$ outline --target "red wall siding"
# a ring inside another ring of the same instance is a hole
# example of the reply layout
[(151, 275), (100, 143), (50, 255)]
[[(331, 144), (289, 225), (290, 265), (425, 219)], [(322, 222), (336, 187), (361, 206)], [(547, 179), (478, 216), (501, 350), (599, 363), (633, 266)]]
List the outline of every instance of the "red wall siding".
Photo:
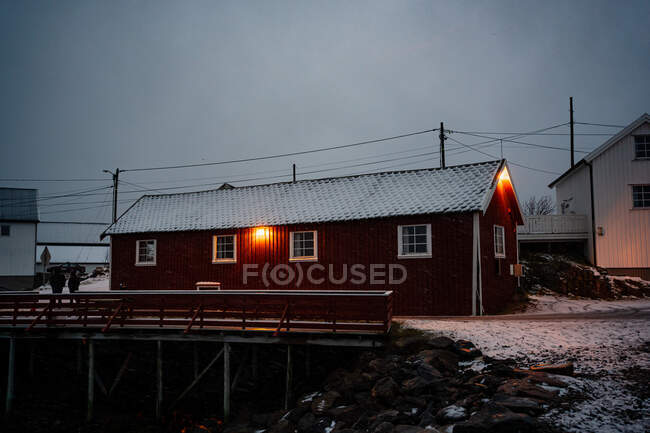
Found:
[[(118, 289), (121, 283), (129, 289), (193, 289), (197, 281), (220, 281), (224, 289), (282, 289), (291, 288), (310, 289), (391, 289), (395, 291), (395, 315), (471, 315), (472, 217), (470, 213), (456, 214), (385, 218), (370, 220), (268, 227), (268, 236), (261, 239), (255, 235), (256, 228), (191, 232), (155, 233), (113, 236), (112, 276), (111, 289)], [(244, 264), (258, 264), (257, 272), (261, 274), (266, 262), (270, 268), (278, 264), (287, 264), (296, 271), (299, 265), (304, 271), (314, 262), (289, 263), (289, 232), (299, 230), (318, 230), (318, 263), (326, 267), (324, 272), (315, 272), (316, 276), (329, 273), (328, 266), (332, 266), (334, 277), (341, 278), (344, 267), (358, 264), (365, 265), (365, 275), (369, 276), (370, 264), (401, 264), (407, 269), (407, 280), (399, 285), (374, 285), (367, 281), (363, 284), (333, 284), (326, 279), (322, 284), (312, 285), (305, 278), (298, 288), (295, 281), (285, 286), (274, 284), (265, 286), (261, 277), (249, 278), (247, 284), (243, 284)], [(516, 278), (510, 276), (509, 264), (516, 263), (516, 249), (515, 224), (507, 209), (516, 209), (511, 187), (499, 185), (486, 214), (480, 218), (483, 291), (483, 302), (486, 313), (495, 313), (508, 303), (516, 288)], [(420, 224), (431, 223), (433, 256), (429, 258), (397, 259), (397, 226), (401, 224)], [(237, 234), (237, 264), (212, 264), (212, 236), (218, 234)], [(135, 245), (137, 239), (157, 239), (157, 266), (135, 266)], [(504, 225), (506, 241), (506, 257), (502, 263), (502, 276), (496, 276), (493, 237), (493, 224)]]
[[(481, 247), (481, 269), (483, 293), (483, 304), (486, 314), (494, 314), (503, 309), (512, 299), (516, 289), (517, 279), (510, 275), (510, 265), (517, 263), (516, 217), (517, 207), (512, 187), (508, 181), (498, 183), (491, 202), (484, 216), (480, 217)], [(494, 253), (494, 225), (504, 226), (505, 237), (506, 257), (501, 259), (501, 275), (497, 275), (497, 270), (496, 266), (497, 260)]]
[[(318, 262), (327, 268), (325, 272), (314, 272), (317, 277), (328, 272), (328, 265), (332, 265), (335, 278), (341, 278), (344, 263), (350, 266), (357, 263), (365, 266), (368, 276), (370, 264), (401, 264), (407, 269), (407, 280), (399, 285), (352, 284), (348, 282), (338, 285), (326, 282), (313, 286), (305, 280), (299, 288), (337, 289), (391, 289), (395, 291), (395, 313), (405, 315), (458, 315), (471, 313), (471, 281), (472, 215), (467, 214), (430, 215), (332, 223), (269, 227), (269, 236), (260, 240), (255, 234), (255, 228), (196, 232), (156, 233), (113, 236), (112, 289), (118, 289), (121, 283), (130, 289), (193, 289), (196, 281), (220, 281), (224, 289), (266, 289), (261, 277), (251, 278), (245, 286), (243, 280), (244, 264), (257, 264), (260, 275), (267, 260), (272, 268), (275, 264), (288, 264), (295, 270), (299, 264), (289, 262), (289, 232), (297, 230), (318, 230)], [(431, 227), (433, 258), (397, 259), (397, 225), (402, 224), (414, 224), (429, 223)], [(212, 236), (217, 234), (237, 234), (237, 264), (212, 264)], [(135, 244), (137, 239), (157, 239), (157, 266), (135, 266)], [(269, 289), (296, 288), (296, 283), (287, 286), (271, 285)], [(311, 263), (301, 262), (300, 266), (305, 271)]]

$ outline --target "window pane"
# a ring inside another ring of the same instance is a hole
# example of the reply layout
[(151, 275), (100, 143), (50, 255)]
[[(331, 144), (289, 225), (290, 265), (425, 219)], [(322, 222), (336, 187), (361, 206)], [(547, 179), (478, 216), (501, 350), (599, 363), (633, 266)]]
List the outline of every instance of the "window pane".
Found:
[(427, 225), (418, 225), (416, 226), (401, 226), (401, 235), (402, 247), (399, 253), (403, 255), (414, 254), (426, 254), (431, 252), (428, 249)]

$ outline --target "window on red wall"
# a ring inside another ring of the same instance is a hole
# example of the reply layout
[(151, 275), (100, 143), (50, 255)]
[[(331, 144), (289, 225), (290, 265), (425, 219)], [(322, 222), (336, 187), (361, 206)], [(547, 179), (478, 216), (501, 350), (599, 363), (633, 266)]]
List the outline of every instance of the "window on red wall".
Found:
[(494, 228), (494, 252), (496, 258), (506, 258), (505, 247), (505, 231), (503, 226), (495, 225)]

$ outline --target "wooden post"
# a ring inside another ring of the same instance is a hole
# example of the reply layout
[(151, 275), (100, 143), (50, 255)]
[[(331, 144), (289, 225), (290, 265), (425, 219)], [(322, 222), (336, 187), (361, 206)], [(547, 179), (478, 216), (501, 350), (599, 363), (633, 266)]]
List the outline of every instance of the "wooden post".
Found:
[(197, 342), (193, 342), (193, 367), (194, 379), (197, 379), (199, 374), (199, 363), (198, 346), (197, 348), (198, 343)]
[(254, 344), (252, 350), (252, 374), (253, 380), (256, 384), (257, 383), (258, 377), (258, 350), (259, 348), (257, 344)]
[(76, 353), (76, 370), (77, 374), (81, 374), (82, 372), (82, 345), (83, 343), (81, 341), (76, 344), (77, 348)]
[(573, 107), (573, 99), (574, 98), (570, 97), (570, 150), (570, 158), (571, 168), (573, 168), (575, 164), (574, 163), (574, 130)]
[(292, 377), (292, 360), (291, 345), (287, 345), (287, 359), (286, 376), (285, 389), (285, 393), (284, 410), (288, 410), (291, 399)]
[(36, 343), (32, 342), (30, 344), (30, 348), (28, 366), (28, 372), (31, 379), (33, 379), (35, 375), (35, 369)]
[(311, 361), (311, 350), (309, 345), (305, 345), (305, 374), (308, 379), (310, 377), (311, 369)]
[(93, 417), (94, 405), (94, 384), (95, 380), (94, 367), (94, 344), (92, 340), (88, 340), (88, 386), (87, 384), (88, 392), (87, 421), (91, 421)]
[(15, 373), (15, 337), (11, 337), (9, 340), (8, 367), (8, 376), (7, 381), (6, 400), (5, 411), (6, 415), (9, 415), (12, 409), (14, 397)]
[(157, 391), (157, 395), (155, 411), (156, 417), (159, 421), (162, 415), (163, 391), (163, 376), (162, 353), (162, 341), (158, 339), (157, 344), (157, 366), (156, 370), (157, 372), (156, 377)]
[(230, 416), (230, 376), (230, 347), (229, 343), (224, 343), (224, 386), (223, 390), (224, 394), (223, 397), (224, 421), (227, 422)]

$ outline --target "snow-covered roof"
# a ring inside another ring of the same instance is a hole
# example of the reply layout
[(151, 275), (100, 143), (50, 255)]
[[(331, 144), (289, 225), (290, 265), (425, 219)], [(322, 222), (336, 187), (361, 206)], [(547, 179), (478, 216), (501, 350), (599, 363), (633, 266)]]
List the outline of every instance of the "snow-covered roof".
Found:
[(506, 160), (501, 160), (449, 167), (444, 169), (426, 169), (388, 172), (251, 186), (198, 192), (143, 196), (104, 232), (108, 235), (151, 232), (191, 231), (353, 220), (408, 215), (485, 211), (497, 180), (497, 175)]

